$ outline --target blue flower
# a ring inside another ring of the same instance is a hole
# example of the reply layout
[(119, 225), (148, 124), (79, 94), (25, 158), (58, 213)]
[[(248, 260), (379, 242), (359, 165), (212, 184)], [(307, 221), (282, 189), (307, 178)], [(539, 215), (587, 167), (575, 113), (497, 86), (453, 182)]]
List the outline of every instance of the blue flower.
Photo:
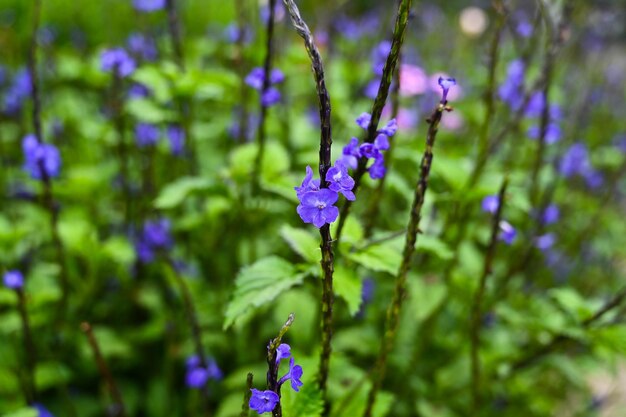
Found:
[(170, 230), (171, 225), (168, 219), (160, 219), (158, 220), (149, 220), (144, 223), (143, 229), (141, 234), (135, 245), (136, 254), (142, 263), (151, 263), (155, 258), (157, 252), (169, 250), (173, 245), (173, 241)]
[(354, 188), (355, 182), (348, 173), (348, 168), (340, 160), (336, 161), (334, 168), (333, 166), (327, 171), (325, 179), (329, 184), (329, 189), (336, 192), (343, 194), (348, 200), (353, 201), (355, 200), (355, 196), (352, 190)]
[(501, 232), (500, 237), (506, 244), (511, 245), (516, 238), (517, 232), (515, 228), (511, 224), (506, 221), (502, 220), (499, 225)]
[(489, 195), (484, 198), (481, 205), (483, 211), (493, 214), (495, 214), (499, 206), (499, 197), (496, 195)]
[(551, 233), (547, 233), (547, 234), (540, 236), (538, 236), (535, 240), (535, 246), (539, 249), (543, 251), (550, 249), (554, 244), (556, 240), (555, 234)]
[(141, 147), (145, 147), (154, 145), (158, 142), (161, 133), (159, 128), (154, 125), (146, 123), (138, 123), (135, 127), (135, 133), (137, 146)]
[(357, 138), (353, 137), (347, 145), (343, 148), (342, 152), (342, 156), (340, 159), (343, 163), (345, 165), (352, 169), (356, 169), (358, 165), (358, 158), (362, 157), (359, 146), (359, 142)]
[(386, 126), (379, 130), (378, 132), (387, 136), (390, 137), (394, 136), (398, 128), (397, 122), (395, 118), (388, 122)]
[(167, 129), (167, 136), (170, 143), (170, 147), (172, 155), (178, 156), (182, 155), (184, 151), (185, 139), (185, 133), (183, 129), (179, 126), (175, 125), (170, 125)]
[[(561, 139), (562, 133), (561, 129), (558, 124), (554, 123), (550, 123), (546, 128), (545, 136), (544, 138), (546, 144), (552, 144), (557, 142)], [(540, 127), (535, 125), (530, 127), (527, 132), (528, 136), (532, 139), (538, 139), (541, 133), (540, 131)]]
[(220, 380), (223, 376), (222, 372), (215, 361), (210, 358), (205, 358), (206, 368), (202, 367), (200, 359), (196, 354), (187, 359), (186, 364), (186, 371), (185, 382), (188, 387), (193, 388), (202, 388), (210, 380)]
[(524, 81), (525, 65), (521, 59), (517, 59), (510, 63), (507, 70), (507, 77), (504, 83), (499, 87), (498, 92), (499, 98), (510, 106), (514, 110), (519, 109), (523, 103), (524, 95)]
[(249, 404), (250, 408), (254, 410), (259, 414), (262, 414), (266, 412), (271, 412), (276, 406), (280, 399), (278, 395), (274, 392), (269, 390), (261, 391), (256, 389), (251, 389), (252, 395), (250, 399)]
[(304, 179), (300, 187), (294, 187), (297, 196), (299, 200), (301, 199), (303, 194), (310, 191), (318, 191), (320, 188), (320, 179), (313, 179), (313, 172), (310, 166), (306, 166), (306, 174)]
[(147, 61), (152, 61), (156, 60), (158, 54), (157, 50), (156, 45), (153, 39), (140, 33), (133, 33), (128, 37), (127, 41), (127, 45), (128, 49), (134, 56), (139, 57)]
[(42, 179), (42, 168), (48, 178), (52, 178), (56, 177), (60, 174), (61, 162), (60, 154), (57, 148), (51, 144), (45, 144), (39, 143), (34, 135), (31, 134), (24, 137), (22, 144), (22, 148), (25, 159), (24, 169), (28, 172), (33, 179)]
[[(245, 77), (245, 83), (251, 87), (259, 91), (262, 91), (265, 78), (265, 73), (264, 69), (260, 67), (256, 67)], [(262, 93), (261, 102), (264, 107), (269, 107), (279, 102), (281, 98), (280, 92), (275, 88), (269, 88), (268, 90)], [(284, 74), (278, 69), (274, 69), (270, 70), (269, 83), (270, 86), (276, 84), (284, 82)]]
[(384, 161), (384, 157), (382, 153), (378, 153), (375, 157), (373, 163), (368, 170), (369, 174), (372, 179), (379, 179), (383, 178), (386, 172)]
[(333, 223), (339, 215), (339, 210), (334, 204), (338, 198), (338, 193), (329, 189), (321, 189), (317, 191), (309, 191), (299, 195), (300, 203), (297, 208), (297, 212), (302, 220), (306, 223), (311, 223), (320, 228), (326, 224)]
[(291, 349), (289, 345), (284, 343), (278, 346), (276, 353), (277, 354), (276, 359), (276, 363), (280, 362), (280, 360), (285, 358), (289, 358), (291, 354), (290, 349)]
[(288, 380), (290, 380), (291, 386), (294, 391), (299, 392), (299, 389), (303, 384), (300, 378), (302, 377), (303, 373), (302, 367), (299, 365), (295, 365), (295, 361), (292, 357), (290, 360), (290, 367), (289, 372), (282, 377), (279, 381), (279, 385), (281, 385)]
[(555, 223), (559, 220), (560, 216), (560, 210), (556, 204), (549, 204), (544, 210), (541, 217), (542, 223), (545, 225), (547, 225)]
[(270, 87), (266, 91), (262, 93), (261, 102), (262, 106), (266, 107), (270, 107), (280, 102), (281, 98), (281, 93), (276, 88)]
[(32, 89), (32, 85), (30, 73), (24, 69), (18, 72), (15, 76), (12, 83), (6, 92), (4, 98), (4, 112), (8, 114), (16, 114), (21, 110), (23, 102), (30, 96)]
[(371, 121), (371, 116), (368, 112), (364, 112), (356, 118), (356, 124), (362, 128), (367, 130)]
[(545, 98), (542, 92), (535, 92), (531, 97), (526, 107), (525, 112), (526, 116), (531, 117), (539, 117), (542, 113), (544, 109), (545, 105)]
[(53, 417), (55, 416), (42, 405), (43, 404), (38, 403), (34, 403), (33, 406), (38, 412), (38, 417)]
[(449, 92), (449, 89), (456, 85), (456, 81), (455, 78), (447, 77), (448, 78), (440, 77), (439, 76), (438, 83), (440, 87), (441, 87), (443, 91), (441, 103), (445, 104), (447, 101), (447, 96)]
[(7, 288), (16, 290), (18, 289), (22, 289), (24, 284), (24, 279), (23, 275), (20, 271), (16, 270), (11, 270), (4, 273), (3, 278), (3, 283)]
[(100, 56), (101, 70), (105, 72), (111, 72), (116, 73), (122, 78), (130, 75), (136, 70), (136, 63), (123, 48), (113, 48), (102, 51)]
[(164, 8), (166, 4), (166, 0), (133, 0), (133, 7), (137, 10), (141, 12), (151, 12), (160, 10)]

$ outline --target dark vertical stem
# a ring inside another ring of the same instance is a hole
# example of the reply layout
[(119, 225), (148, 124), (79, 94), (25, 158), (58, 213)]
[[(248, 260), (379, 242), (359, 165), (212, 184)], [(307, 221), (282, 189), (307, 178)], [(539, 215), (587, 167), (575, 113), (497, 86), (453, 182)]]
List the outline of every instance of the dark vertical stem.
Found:
[(17, 289), (16, 291), (18, 298), (18, 308), (21, 321), (24, 340), (24, 344), (26, 355), (26, 361), (27, 381), (25, 389), (25, 395), (27, 403), (31, 405), (36, 401), (37, 393), (35, 382), (36, 352), (32, 337), (32, 333), (26, 308), (26, 304), (25, 295), (22, 289)]
[(244, 395), (240, 417), (248, 417), (250, 409), (249, 403), (251, 398), (251, 391), (253, 384), (253, 374), (248, 372), (246, 382), (246, 388), (244, 392)]
[(421, 216), (421, 211), (425, 198), (433, 157), (432, 153), (443, 111), (449, 109), (444, 101), (437, 106), (427, 121), (429, 125), (426, 140), (426, 147), (420, 165), (420, 176), (415, 189), (414, 199), (412, 204), (401, 265), (395, 280), (395, 286), (392, 301), (387, 311), (386, 322), (386, 328), (377, 360), (372, 376), (372, 386), (369, 392), (365, 410), (364, 417), (371, 417), (376, 398), (384, 379), (387, 363), (387, 359), (393, 348), (399, 324), (401, 310), (406, 291), (406, 282), (415, 249)]
[[(364, 217), (367, 220), (364, 228), (364, 235), (366, 239), (370, 237), (380, 209), (380, 204), (387, 175), (384, 175), (379, 181), (370, 200), (371, 202), (369, 207)], [(399, 54), (397, 63), (393, 77), (396, 82), (391, 92), (391, 101), (392, 105), (391, 118), (393, 119), (397, 117), (399, 110), (400, 75), (400, 71), (402, 59), (402, 54)], [(390, 141), (390, 145), (385, 154), (385, 162), (387, 174), (391, 165), (396, 139)]]
[(258, 151), (254, 163), (252, 180), (253, 182), (253, 189), (258, 189), (262, 166), (262, 162), (265, 150), (266, 134), (266, 122), (268, 109), (267, 105), (263, 103), (263, 98), (270, 87), (270, 74), (272, 66), (273, 52), (273, 47), (275, 11), (276, 0), (269, 0), (268, 4), (269, 10), (269, 15), (266, 24), (266, 53), (263, 66), (264, 74), (263, 82), (260, 94), (260, 99), (261, 107), (259, 124), (257, 134)]
[[(375, 140), (381, 115), (387, 99), (392, 78), (394, 72), (399, 59), (401, 47), (403, 43), (409, 16), (412, 0), (401, 0), (398, 7), (398, 11), (392, 38), (392, 44), (390, 52), (384, 65), (382, 79), (371, 112), (371, 119), (364, 141), (370, 143)], [(352, 191), (356, 194), (362, 177), (366, 173), (367, 158), (363, 157), (359, 159), (357, 168), (353, 176), (355, 183)], [(338, 222), (336, 240), (339, 240), (347, 217), (350, 212), (352, 201), (345, 201), (344, 205), (342, 206)]]
[(176, 63), (183, 72), (185, 67), (183, 51), (180, 31), (180, 27), (176, 9), (176, 4), (175, 0), (166, 0), (166, 6), (168, 18), (168, 28), (170, 35)]
[(126, 417), (126, 412), (122, 396), (102, 354), (97, 341), (92, 330), (92, 326), (87, 322), (82, 322), (80, 327), (87, 337), (101, 375), (104, 379), (111, 396), (116, 406), (114, 415), (120, 417)]
[[(195, 350), (202, 368), (206, 369), (208, 368), (202, 341), (202, 333), (191, 294), (187, 285), (183, 278), (178, 271), (172, 259), (168, 257), (167, 262), (172, 272), (181, 293), (187, 319), (192, 335)], [(207, 387), (205, 384), (202, 389), (202, 401), (206, 416), (210, 416), (209, 392)]]
[(236, 43), (235, 60), (235, 66), (237, 69), (241, 84), (240, 93), (240, 107), (241, 111), (239, 115), (239, 136), (237, 139), (239, 143), (245, 143), (248, 131), (248, 117), (249, 119), (248, 104), (249, 89), (244, 80), (247, 72), (247, 68), (244, 50), (245, 32), (248, 27), (246, 21), (246, 4), (245, 0), (236, 0), (235, 4), (237, 16), (237, 27), (238, 29)]
[(479, 354), (480, 344), (480, 335), (483, 299), (485, 295), (487, 279), (491, 273), (500, 231), (500, 224), (502, 217), (505, 196), (508, 183), (508, 179), (505, 179), (502, 184), (498, 196), (499, 202), (498, 207), (492, 221), (491, 236), (485, 257), (483, 271), (479, 281), (478, 287), (474, 295), (470, 319), (471, 383), (473, 415), (479, 415), (481, 404), (481, 389), (480, 366)]
[[(325, 179), (327, 171), (331, 166), (331, 150), (332, 146), (331, 123), (331, 110), (330, 97), (326, 87), (324, 68), (320, 54), (314, 42), (310, 29), (301, 17), (297, 6), (293, 0), (283, 0), (289, 12), (294, 28), (304, 41), (305, 47), (310, 58), (317, 91), (320, 119), (320, 141), (319, 160), (320, 188), (327, 188), (328, 184)], [(331, 352), (332, 327), (334, 295), (333, 290), (334, 259), (330, 226), (326, 224), (320, 228), (321, 242), (320, 246), (322, 254), (321, 264), (323, 272), (322, 297), (322, 345), (318, 377), (318, 384), (324, 400), (325, 408), (324, 415), (328, 414), (330, 408), (327, 399), (327, 384)]]
[[(272, 339), (268, 345), (267, 356), (268, 371), (267, 374), (267, 389), (276, 393), (281, 398), (279, 379), (278, 378), (278, 372), (279, 364), (277, 361), (277, 349), (281, 343), (282, 338), (292, 325), (295, 318), (295, 314), (291, 313), (279, 332), (276, 338)], [(273, 417), (282, 417), (282, 407), (279, 400), (272, 412)]]
[[(60, 279), (62, 294), (59, 309), (59, 320), (63, 320), (67, 307), (69, 292), (69, 285), (63, 247), (58, 230), (58, 213), (56, 209), (53, 194), (51, 181), (41, 159), (38, 164), (43, 184), (43, 202), (50, 214), (50, 222), (52, 238), (56, 253), (57, 260), (60, 270)], [(28, 67), (31, 80), (31, 96), (33, 104), (32, 111), (32, 119), (35, 137), (39, 144), (44, 144), (41, 119), (41, 101), (39, 84), (39, 80), (37, 72), (37, 51), (38, 47), (37, 38), (37, 34), (39, 29), (41, 14), (41, 0), (34, 0), (32, 36), (29, 50), (28, 61)]]

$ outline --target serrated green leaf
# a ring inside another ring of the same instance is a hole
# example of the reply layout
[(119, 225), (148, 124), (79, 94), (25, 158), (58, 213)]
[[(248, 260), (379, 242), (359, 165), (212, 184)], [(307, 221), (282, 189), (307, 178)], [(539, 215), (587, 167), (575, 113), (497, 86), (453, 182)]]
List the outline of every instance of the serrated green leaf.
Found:
[(305, 273), (299, 273), (290, 262), (278, 257), (270, 256), (241, 269), (235, 280), (235, 288), (233, 296), (226, 309), (224, 325), (225, 330), (245, 314), (272, 301), (280, 294), (295, 285), (302, 283)]
[(335, 267), (334, 278), (334, 290), (336, 294), (346, 301), (350, 315), (353, 316), (359, 311), (362, 300), (362, 281), (354, 268), (348, 268), (338, 265)]
[(283, 408), (283, 417), (321, 417), (324, 407), (320, 391), (314, 383), (306, 383), (300, 390), (298, 393), (292, 391), (290, 388), (283, 391), (283, 395), (281, 399), (281, 404)]
[(314, 237), (311, 233), (303, 229), (294, 228), (285, 224), (280, 230), (280, 235), (292, 249), (306, 260), (313, 263), (319, 262), (321, 255), (319, 244), (319, 238)]
[(199, 177), (183, 177), (165, 186), (159, 194), (159, 195), (154, 202), (154, 206), (159, 209), (171, 209), (181, 204), (189, 194), (195, 191), (207, 189), (212, 185), (211, 181), (205, 178)]
[(402, 259), (402, 245), (403, 237), (399, 237), (379, 244), (372, 245), (347, 255), (349, 259), (371, 270), (385, 272), (392, 274), (396, 274), (401, 263)]

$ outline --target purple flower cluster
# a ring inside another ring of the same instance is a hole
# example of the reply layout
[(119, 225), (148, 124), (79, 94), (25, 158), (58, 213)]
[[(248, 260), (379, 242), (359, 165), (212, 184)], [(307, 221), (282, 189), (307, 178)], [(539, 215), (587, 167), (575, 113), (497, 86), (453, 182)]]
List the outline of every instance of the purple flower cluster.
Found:
[(157, 59), (158, 51), (154, 40), (148, 36), (144, 35), (140, 33), (133, 33), (128, 37), (127, 42), (127, 47), (130, 53), (136, 58), (142, 59), (146, 61), (153, 61)]
[(279, 393), (282, 385), (289, 380), (291, 386), (294, 391), (299, 392), (299, 388), (303, 385), (301, 378), (303, 374), (303, 370), (301, 366), (296, 364), (294, 359), (291, 355), (291, 347), (287, 344), (281, 344), (277, 349), (276, 363), (280, 363), (282, 359), (290, 358), (289, 365), (289, 371), (282, 377), (278, 381), (277, 393), (271, 390), (262, 391), (255, 389), (251, 389), (252, 395), (249, 402), (249, 406), (259, 414), (272, 411), (280, 401)]
[[(360, 145), (358, 139), (353, 137), (348, 144), (343, 148), (342, 155), (338, 162), (340, 162), (346, 167), (353, 169), (357, 168), (359, 159), (363, 157), (374, 160), (374, 163), (369, 167), (368, 171), (372, 179), (379, 179), (385, 176), (386, 171), (383, 152), (389, 149), (389, 138), (395, 135), (398, 127), (395, 119), (392, 119), (382, 128), (378, 130), (378, 134), (373, 143), (364, 143)], [(357, 125), (366, 130), (367, 130), (371, 121), (371, 115), (368, 113), (362, 113), (356, 120)]]
[(23, 103), (29, 96), (32, 90), (32, 85), (30, 73), (27, 70), (23, 69), (16, 74), (11, 84), (7, 90), (4, 97), (3, 109), (4, 113), (13, 115), (17, 113), (21, 110)]
[(3, 282), (4, 286), (10, 289), (18, 290), (23, 288), (24, 284), (24, 279), (23, 275), (20, 271), (16, 270), (11, 270), (4, 273), (3, 278)]
[(149, 220), (144, 223), (143, 229), (136, 243), (135, 248), (137, 256), (142, 263), (150, 263), (154, 261), (158, 252), (170, 250), (173, 245), (173, 240), (171, 236), (171, 225), (169, 219), (160, 219), (153, 221)]
[(133, 58), (122, 48), (113, 48), (102, 51), (100, 57), (101, 71), (116, 73), (123, 78), (129, 76), (136, 70), (136, 64)]
[[(501, 232), (499, 238), (507, 244), (510, 245), (513, 243), (517, 235), (516, 229), (508, 222), (504, 220), (501, 220), (499, 226)], [(500, 206), (500, 200), (498, 195), (489, 195), (484, 197), (481, 204), (483, 211), (488, 213), (495, 214)]]
[(501, 100), (509, 105), (510, 109), (517, 110), (523, 105), (524, 97), (524, 89), (525, 65), (521, 59), (516, 59), (510, 63), (507, 69), (507, 76), (505, 82), (498, 88), (498, 95)]
[(54, 415), (41, 404), (39, 403), (34, 403), (33, 406), (37, 411), (38, 412), (37, 417), (54, 417)]
[(306, 175), (300, 187), (294, 187), (297, 197), (300, 202), (297, 208), (297, 212), (302, 220), (306, 223), (310, 223), (320, 228), (326, 224), (333, 223), (339, 215), (339, 210), (334, 204), (336, 203), (340, 193), (349, 200), (355, 200), (355, 196), (352, 190), (355, 184), (353, 179), (349, 175), (347, 166), (340, 159), (328, 170), (325, 179), (329, 188), (320, 188), (320, 179), (313, 179), (313, 172), (310, 166), (306, 166)]
[(590, 188), (596, 188), (601, 186), (604, 182), (603, 175), (592, 167), (589, 157), (589, 153), (586, 146), (582, 143), (579, 142), (572, 145), (563, 155), (559, 163), (558, 169), (561, 175), (566, 178), (570, 178), (576, 176), (582, 177)]
[(264, 92), (262, 91), (265, 78), (265, 73), (264, 69), (260, 67), (256, 67), (246, 76), (245, 81), (246, 84), (262, 93), (261, 102), (264, 107), (269, 107), (274, 105), (280, 101), (281, 97), (280, 91), (272, 86), (283, 82), (285, 78), (283, 73), (278, 69), (271, 69), (269, 76), (269, 83), (270, 87)]
[(209, 380), (221, 380), (223, 376), (222, 372), (215, 361), (211, 358), (205, 358), (206, 367), (203, 367), (199, 355), (193, 355), (186, 360), (186, 370), (185, 383), (190, 388), (199, 389), (206, 385)]
[(28, 172), (33, 179), (42, 180), (42, 169), (48, 178), (53, 178), (59, 176), (61, 165), (61, 158), (58, 149), (52, 144), (39, 143), (34, 135), (30, 134), (23, 138), (22, 147), (25, 159), (24, 169)]
[[(136, 143), (138, 147), (142, 148), (156, 145), (161, 137), (161, 129), (155, 125), (147, 123), (137, 123), (135, 127), (135, 133)], [(175, 156), (179, 156), (183, 155), (185, 146), (185, 131), (178, 125), (169, 125), (166, 130), (166, 134), (169, 141), (171, 153)]]
[(152, 12), (160, 10), (164, 8), (166, 4), (166, 0), (133, 0), (133, 6), (137, 11), (144, 12)]
[(442, 96), (441, 103), (445, 105), (447, 102), (447, 98), (450, 88), (457, 85), (456, 84), (456, 79), (454, 78), (449, 77), (443, 78), (445, 77), (439, 77), (438, 79), (438, 83), (441, 88), (442, 88), (443, 92)]

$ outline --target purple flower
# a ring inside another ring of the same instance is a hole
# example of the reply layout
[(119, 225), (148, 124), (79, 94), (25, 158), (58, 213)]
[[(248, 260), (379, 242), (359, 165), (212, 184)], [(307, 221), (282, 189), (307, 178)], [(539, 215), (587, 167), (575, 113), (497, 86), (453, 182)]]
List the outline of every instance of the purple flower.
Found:
[(390, 146), (388, 136), (392, 136), (393, 135), (388, 135), (384, 133), (380, 133), (376, 138), (374, 142), (374, 147), (380, 152), (384, 151), (389, 149)]
[(138, 83), (135, 83), (129, 88), (128, 93), (128, 97), (131, 98), (144, 98), (150, 96), (151, 92), (148, 87), (142, 84)]
[(15, 76), (12, 83), (6, 92), (4, 99), (4, 112), (8, 114), (15, 114), (19, 112), (22, 107), (23, 102), (31, 95), (32, 85), (30, 73), (25, 69), (19, 71)]
[(531, 97), (526, 107), (525, 111), (526, 117), (539, 117), (543, 111), (545, 104), (545, 98), (542, 92), (535, 92)]
[(531, 36), (533, 32), (533, 27), (531, 23), (524, 19), (517, 24), (516, 28), (516, 32), (521, 36), (525, 38), (527, 38)]
[(360, 146), (359, 150), (362, 156), (366, 157), (367, 158), (376, 158), (380, 153), (376, 147), (375, 144), (371, 143), (364, 143)]
[(384, 177), (386, 170), (384, 162), (384, 157), (382, 153), (378, 153), (375, 157), (374, 162), (368, 170), (369, 174), (372, 179), (380, 179)]
[(223, 377), (222, 371), (219, 368), (214, 360), (210, 358), (205, 358), (206, 364), (206, 368), (202, 367), (200, 359), (198, 355), (193, 355), (186, 360), (186, 371), (185, 382), (188, 387), (193, 388), (202, 388), (210, 379), (218, 380)]
[(394, 136), (398, 128), (397, 123), (395, 118), (388, 122), (386, 126), (379, 130), (378, 132), (387, 136), (390, 137)]
[(574, 175), (583, 173), (589, 170), (590, 166), (587, 149), (585, 145), (581, 143), (576, 143), (568, 149), (560, 160), (559, 171), (566, 179)]
[(362, 128), (367, 130), (371, 121), (371, 116), (369, 113), (365, 112), (360, 115), (359, 115), (355, 121), (356, 121), (357, 125), (361, 127)]
[[(263, 68), (259, 67), (254, 67), (251, 71), (246, 77), (244, 81), (248, 85), (253, 88), (257, 90), (262, 90), (265, 77), (265, 72)], [(284, 74), (278, 69), (272, 69), (270, 72), (270, 85), (284, 82)]]
[(523, 94), (525, 66), (521, 59), (517, 59), (510, 63), (507, 70), (507, 77), (504, 83), (498, 88), (498, 96), (514, 110), (517, 110), (523, 103)]
[(127, 46), (129, 51), (137, 57), (140, 57), (147, 61), (152, 61), (156, 60), (158, 54), (155, 42), (151, 38), (140, 33), (133, 33), (128, 37), (127, 42)]
[(34, 135), (31, 134), (24, 137), (22, 143), (22, 147), (25, 159), (24, 169), (30, 174), (33, 179), (42, 179), (42, 168), (48, 178), (53, 178), (59, 176), (61, 165), (61, 158), (58, 150), (53, 144), (45, 144), (39, 143)]
[(336, 192), (343, 194), (348, 200), (353, 201), (355, 200), (355, 196), (352, 190), (355, 184), (355, 180), (349, 176), (347, 166), (338, 160), (336, 162), (334, 167), (332, 167), (327, 171), (325, 179), (329, 184), (329, 189)]
[[(551, 123), (546, 127), (545, 137), (544, 138), (546, 144), (552, 144), (558, 142), (561, 138), (562, 133), (561, 128), (557, 125), (559, 124)], [(538, 139), (541, 133), (539, 126), (535, 125), (530, 127), (527, 132), (528, 136), (532, 139)]]
[(38, 417), (53, 417), (55, 416), (42, 405), (43, 404), (38, 403), (34, 403), (33, 406), (38, 412)]
[(535, 246), (539, 249), (543, 251), (550, 249), (554, 244), (556, 240), (555, 236), (552, 232), (541, 236), (538, 236), (535, 240)]
[(123, 48), (113, 48), (102, 51), (100, 56), (101, 70), (105, 72), (117, 72), (120, 77), (126, 77), (132, 74), (136, 68), (136, 63)]
[(21, 272), (17, 270), (11, 270), (4, 273), (3, 278), (3, 283), (7, 288), (17, 290), (23, 288), (24, 282), (24, 278)]
[(499, 225), (501, 232), (500, 237), (506, 244), (511, 245), (515, 239), (517, 234), (517, 233), (515, 229), (511, 224), (506, 221), (502, 220)]
[(363, 89), (363, 93), (367, 98), (374, 99), (376, 98), (380, 85), (381, 79), (377, 78), (368, 83)]
[(175, 125), (170, 125), (167, 129), (167, 136), (170, 143), (170, 147), (172, 155), (179, 156), (183, 154), (185, 142), (185, 133), (183, 129), (179, 126)]
[(440, 77), (439, 76), (438, 83), (441, 88), (442, 88), (443, 92), (441, 103), (444, 104), (447, 102), (447, 97), (450, 88), (456, 85), (456, 81), (455, 78), (447, 77), (448, 78)]
[(391, 51), (392, 43), (386, 40), (378, 44), (372, 52), (372, 68), (374, 73), (379, 76), (383, 74), (384, 66)]
[(253, 34), (250, 28), (246, 26), (242, 29), (235, 23), (231, 23), (224, 28), (223, 35), (225, 39), (229, 42), (234, 43), (238, 41), (240, 37), (241, 37), (244, 44), (247, 44), (251, 42), (253, 37)]
[(250, 399), (249, 404), (250, 408), (254, 410), (259, 414), (262, 414), (266, 412), (271, 412), (279, 401), (279, 396), (274, 392), (269, 390), (261, 391), (255, 389), (251, 389), (252, 395)]
[(156, 126), (151, 124), (145, 123), (138, 123), (135, 127), (135, 133), (137, 146), (141, 147), (145, 147), (154, 145), (158, 142), (160, 135), (160, 129)]
[(291, 349), (289, 345), (285, 343), (283, 343), (278, 346), (276, 353), (277, 353), (276, 360), (277, 364), (280, 360), (285, 358), (289, 358), (291, 354), (290, 349)]
[(358, 158), (362, 157), (359, 146), (359, 141), (357, 138), (353, 137), (347, 145), (343, 148), (342, 152), (342, 156), (340, 159), (345, 165), (353, 169), (356, 169), (358, 165)]
[(163, 250), (169, 250), (173, 244), (173, 240), (171, 236), (171, 225), (169, 219), (161, 219), (157, 220), (149, 220), (144, 223), (143, 230), (136, 243), (135, 247), (138, 258), (144, 263), (149, 263), (153, 261), (157, 252)]
[(281, 93), (275, 88), (271, 87), (266, 90), (266, 91), (262, 93), (261, 102), (261, 104), (265, 107), (270, 107), (278, 103), (281, 99)]
[(499, 205), (499, 197), (496, 195), (490, 195), (483, 198), (481, 206), (482, 206), (482, 210), (489, 213), (494, 214), (497, 212)]
[(137, 11), (144, 12), (151, 12), (160, 10), (165, 7), (166, 0), (133, 0), (133, 6)]
[(600, 172), (593, 170), (589, 170), (585, 172), (584, 171), (583, 176), (588, 187), (593, 188), (597, 188), (601, 187), (604, 183), (604, 178)]
[(337, 218), (339, 214), (338, 208), (333, 205), (338, 200), (338, 193), (329, 189), (321, 189), (317, 191), (309, 191), (302, 194), (299, 198), (301, 203), (297, 208), (297, 212), (301, 218), (305, 223), (312, 223), (319, 229), (326, 224), (333, 223)]
[(318, 191), (320, 188), (320, 180), (317, 179), (313, 180), (313, 172), (310, 166), (306, 166), (306, 174), (304, 179), (300, 187), (294, 187), (297, 196), (300, 201), (304, 193), (312, 191)]
[(289, 372), (284, 376), (280, 379), (279, 384), (283, 383), (289, 379), (291, 383), (292, 388), (294, 391), (299, 392), (299, 388), (303, 385), (302, 381), (299, 379), (302, 377), (303, 373), (302, 367), (300, 365), (296, 365), (293, 357), (290, 360)]
[(560, 216), (560, 210), (556, 204), (549, 204), (544, 210), (541, 217), (542, 223), (545, 225), (549, 225), (555, 223), (559, 220)]

